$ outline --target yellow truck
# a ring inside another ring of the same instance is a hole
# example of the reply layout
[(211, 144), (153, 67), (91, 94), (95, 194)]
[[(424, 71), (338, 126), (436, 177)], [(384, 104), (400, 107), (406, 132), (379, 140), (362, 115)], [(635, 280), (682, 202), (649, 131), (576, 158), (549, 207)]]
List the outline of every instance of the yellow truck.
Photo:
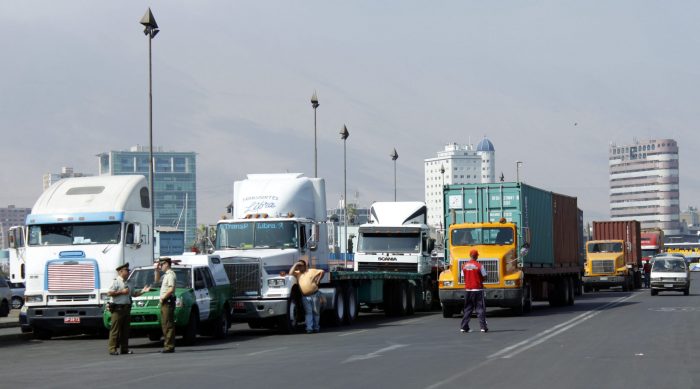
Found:
[(574, 304), (574, 297), (580, 289), (580, 275), (582, 271), (582, 213), (577, 207), (576, 198), (557, 194), (519, 183), (499, 183), (495, 184), (474, 184), (452, 185), (444, 187), (446, 208), (445, 224), (448, 228), (445, 245), (449, 266), (439, 277), (439, 296), (444, 317), (451, 317), (463, 310), (465, 289), (461, 268), (469, 258), (469, 253), (473, 248), (479, 251), (479, 262), (487, 269), (487, 276), (484, 282), (486, 306), (511, 308), (517, 313), (525, 313), (531, 310), (533, 300), (548, 300), (552, 306), (569, 305)]
[(584, 275), (582, 279), (585, 293), (613, 287), (621, 287), (623, 291), (629, 291), (641, 286), (641, 250), (640, 225), (638, 221), (594, 221), (593, 226), (595, 240), (588, 241), (586, 245), (586, 260), (584, 264)]

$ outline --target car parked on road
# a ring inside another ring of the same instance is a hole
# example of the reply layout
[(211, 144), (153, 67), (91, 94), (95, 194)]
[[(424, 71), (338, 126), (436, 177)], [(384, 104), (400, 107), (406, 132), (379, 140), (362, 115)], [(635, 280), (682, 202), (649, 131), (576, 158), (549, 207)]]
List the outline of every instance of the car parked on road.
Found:
[(12, 309), (19, 309), (24, 305), (24, 301), (25, 283), (14, 283), (8, 280), (7, 281), (11, 290), (11, 305)]
[(670, 255), (665, 256), (658, 256), (654, 258), (650, 275), (651, 283), (651, 287), (650, 291), (652, 296), (657, 295), (659, 291), (682, 291), (685, 295), (689, 295), (690, 281), (689, 268), (684, 258)]
[(4, 277), (0, 277), (0, 317), (7, 317), (9, 314), (11, 306), (11, 301), (12, 295), (9, 283), (7, 281)]

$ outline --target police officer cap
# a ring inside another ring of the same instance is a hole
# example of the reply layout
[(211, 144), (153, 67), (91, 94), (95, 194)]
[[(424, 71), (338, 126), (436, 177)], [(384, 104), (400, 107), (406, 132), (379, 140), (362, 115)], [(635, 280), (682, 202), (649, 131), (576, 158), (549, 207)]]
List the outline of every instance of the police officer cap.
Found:
[(170, 266), (171, 264), (171, 258), (169, 257), (163, 257), (159, 258), (159, 263), (167, 262)]
[(116, 268), (116, 271), (119, 271), (123, 269), (129, 269), (129, 264), (128, 262)]
[(470, 252), (470, 257), (473, 258), (478, 258), (479, 254), (478, 250), (474, 249), (473, 248)]

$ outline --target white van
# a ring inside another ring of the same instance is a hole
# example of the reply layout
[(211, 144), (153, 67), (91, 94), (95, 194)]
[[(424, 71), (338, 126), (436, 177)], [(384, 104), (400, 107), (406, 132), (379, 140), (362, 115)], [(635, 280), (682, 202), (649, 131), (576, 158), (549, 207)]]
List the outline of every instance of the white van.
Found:
[(650, 277), (651, 296), (657, 295), (659, 291), (682, 291), (685, 295), (689, 295), (690, 283), (689, 270), (685, 258), (668, 255), (654, 257)]

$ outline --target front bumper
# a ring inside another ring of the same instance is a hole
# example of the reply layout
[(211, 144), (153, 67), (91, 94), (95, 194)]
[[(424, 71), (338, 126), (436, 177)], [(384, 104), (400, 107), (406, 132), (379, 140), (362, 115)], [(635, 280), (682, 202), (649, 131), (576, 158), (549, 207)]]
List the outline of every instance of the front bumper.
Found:
[(83, 306), (27, 307), (26, 312), (23, 316), (20, 321), (22, 328), (27, 329), (32, 329), (36, 328), (45, 330), (56, 331), (68, 331), (86, 329), (99, 329), (103, 327), (103, 314), (104, 308), (100, 305), (96, 306)]
[(625, 283), (625, 276), (583, 276), (582, 279), (583, 285), (592, 287), (601, 288), (606, 288), (618, 286), (623, 286)]
[[(486, 306), (509, 308), (519, 307), (521, 303), (523, 295), (523, 290), (520, 288), (488, 288), (483, 290)], [(463, 307), (464, 301), (466, 291), (462, 289), (439, 289), (440, 304)]]
[(655, 281), (653, 278), (650, 283), (651, 289), (658, 290), (668, 290), (683, 291), (689, 288), (690, 284), (689, 281)]
[(233, 300), (232, 317), (233, 321), (244, 321), (252, 319), (263, 319), (287, 314), (287, 299), (267, 299), (265, 300)]

